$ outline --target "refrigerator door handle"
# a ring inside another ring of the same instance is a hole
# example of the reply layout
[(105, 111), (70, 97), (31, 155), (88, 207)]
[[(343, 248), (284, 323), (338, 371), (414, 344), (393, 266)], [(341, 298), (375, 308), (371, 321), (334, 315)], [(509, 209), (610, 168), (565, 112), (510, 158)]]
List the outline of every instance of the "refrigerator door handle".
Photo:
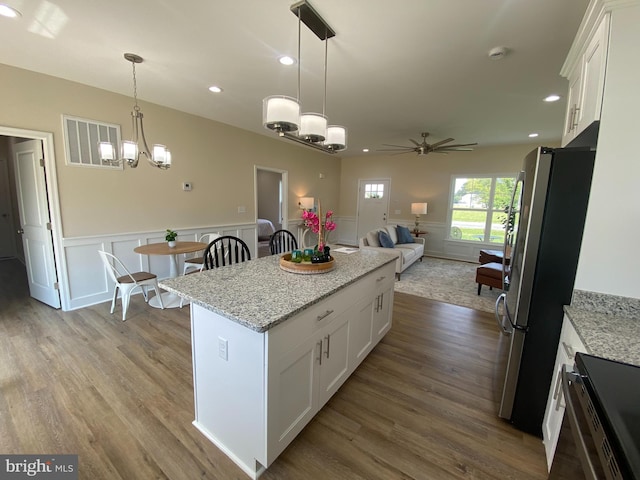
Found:
[[(500, 306), (499, 308), (500, 303), (504, 303), (506, 299), (506, 293), (502, 293), (496, 301), (495, 306), (495, 317), (502, 334), (506, 336), (511, 335), (511, 331), (506, 328), (503, 323), (503, 316), (500, 312)], [(505, 305), (505, 311), (506, 309), (506, 303)]]

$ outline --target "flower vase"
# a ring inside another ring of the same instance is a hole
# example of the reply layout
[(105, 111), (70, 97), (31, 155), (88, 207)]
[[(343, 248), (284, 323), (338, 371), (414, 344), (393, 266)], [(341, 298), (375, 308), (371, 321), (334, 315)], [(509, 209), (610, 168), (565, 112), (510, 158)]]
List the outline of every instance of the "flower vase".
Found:
[(176, 245), (176, 241), (168, 241), (168, 247), (170, 248), (174, 248)]

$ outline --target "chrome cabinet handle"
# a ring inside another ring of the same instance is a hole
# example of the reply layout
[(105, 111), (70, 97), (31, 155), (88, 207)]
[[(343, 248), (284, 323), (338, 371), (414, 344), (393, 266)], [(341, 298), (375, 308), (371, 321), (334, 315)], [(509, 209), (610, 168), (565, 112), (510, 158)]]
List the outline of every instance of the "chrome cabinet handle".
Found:
[(22, 228), (17, 230), (17, 234), (24, 234), (24, 230)]
[(330, 355), (330, 335), (327, 335), (326, 338), (327, 342), (326, 340), (327, 347), (326, 352), (326, 358), (329, 359)]
[(323, 340), (322, 339), (318, 342), (319, 346), (319, 357), (318, 359), (320, 367), (322, 364), (323, 344)]
[(376, 282), (379, 282), (385, 279), (386, 277), (387, 276), (382, 276), (378, 278), (377, 277)]
[(575, 105), (574, 104), (574, 109), (572, 121), (571, 130), (574, 130), (578, 125), (578, 114), (580, 110), (580, 108)]
[(325, 318), (330, 315), (335, 311), (333, 310), (327, 310), (324, 314), (318, 315), (316, 320), (319, 321), (323, 320)]

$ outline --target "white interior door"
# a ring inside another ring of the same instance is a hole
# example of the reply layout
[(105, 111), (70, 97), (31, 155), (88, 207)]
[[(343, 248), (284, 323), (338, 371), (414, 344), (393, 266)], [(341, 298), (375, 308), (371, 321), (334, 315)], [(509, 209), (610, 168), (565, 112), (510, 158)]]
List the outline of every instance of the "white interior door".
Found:
[(5, 257), (13, 257), (16, 255), (15, 240), (15, 231), (13, 227), (11, 197), (9, 187), (9, 177), (8, 162), (7, 158), (0, 157), (0, 258)]
[(30, 140), (15, 144), (15, 166), (16, 184), (19, 207), (22, 238), (30, 293), (32, 297), (55, 308), (61, 308), (60, 297), (57, 288), (57, 276), (54, 258), (53, 241), (50, 229), (50, 219), (44, 168), (41, 164), (43, 157), (42, 141), (38, 140)]
[(357, 236), (358, 240), (371, 230), (385, 226), (387, 222), (389, 206), (389, 193), (390, 179), (368, 179), (366, 180), (359, 180), (357, 222)]

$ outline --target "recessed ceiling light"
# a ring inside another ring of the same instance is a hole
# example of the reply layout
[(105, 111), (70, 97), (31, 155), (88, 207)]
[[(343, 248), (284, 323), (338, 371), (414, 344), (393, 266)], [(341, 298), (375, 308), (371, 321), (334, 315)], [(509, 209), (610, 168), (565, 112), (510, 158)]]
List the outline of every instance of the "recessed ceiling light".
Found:
[(217, 86), (214, 85), (209, 87), (209, 90), (214, 93), (219, 93), (223, 91), (223, 89)]
[(4, 4), (0, 4), (0, 15), (6, 17), (13, 18), (22, 17), (21, 13), (17, 10), (9, 6)]
[(551, 95), (550, 95), (545, 98), (544, 99), (545, 102), (553, 102), (557, 101), (561, 98), (559, 95), (553, 94)]
[(287, 56), (282, 56), (278, 59), (281, 64), (288, 66), (295, 64), (296, 62), (294, 58)]
[(534, 138), (539, 136), (539, 134), (537, 133), (531, 133), (528, 135), (530, 138)]
[(367, 148), (363, 148), (363, 150), (361, 150), (365, 153), (369, 152), (369, 149)]

